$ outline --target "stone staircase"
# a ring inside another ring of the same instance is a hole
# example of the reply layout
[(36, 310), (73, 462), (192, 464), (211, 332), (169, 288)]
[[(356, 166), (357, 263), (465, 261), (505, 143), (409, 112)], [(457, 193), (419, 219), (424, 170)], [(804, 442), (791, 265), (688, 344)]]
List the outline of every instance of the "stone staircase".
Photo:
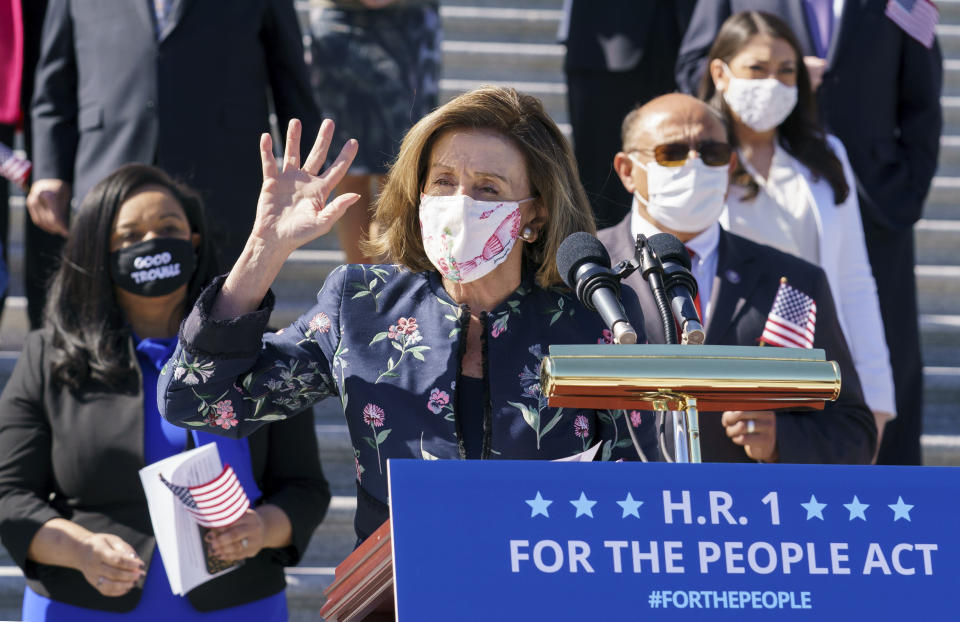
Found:
[[(940, 166), (922, 221), (917, 225), (917, 264), (925, 370), (924, 459), (927, 465), (960, 465), (960, 237), (960, 0), (939, 0), (942, 23), (938, 31), (945, 58), (944, 103), (945, 124)], [(444, 25), (442, 101), (486, 83), (507, 84), (540, 97), (555, 120), (569, 133), (562, 68), (563, 48), (555, 43), (563, 0), (443, 0), (441, 13)], [(323, 590), (332, 580), (334, 567), (352, 550), (354, 540), (352, 524), (355, 509), (353, 453), (337, 402), (330, 400), (315, 407), (314, 416), (324, 470), (335, 495), (326, 519), (317, 530), (301, 566), (288, 570), (290, 608), (292, 620), (317, 620)], [(279, 326), (287, 324), (308, 308), (326, 275), (343, 260), (333, 234), (294, 253), (275, 285), (278, 302), (272, 323)], [(26, 332), (27, 323), (21, 282), (23, 199), (18, 195), (11, 199), (11, 255), (12, 287), (0, 327), (0, 385), (9, 376)], [(22, 575), (0, 549), (0, 619), (17, 619), (23, 586)], [(301, 0), (297, 5), (303, 17), (310, 4)]]

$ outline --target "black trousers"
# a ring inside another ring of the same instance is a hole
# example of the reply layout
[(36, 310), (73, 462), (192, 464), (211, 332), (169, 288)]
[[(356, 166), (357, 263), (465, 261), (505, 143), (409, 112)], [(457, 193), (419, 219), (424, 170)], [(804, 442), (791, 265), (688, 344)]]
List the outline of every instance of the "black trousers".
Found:
[(660, 71), (660, 67), (651, 67), (647, 58), (633, 70), (622, 72), (579, 70), (566, 69), (568, 107), (573, 135), (574, 151), (581, 178), (596, 219), (598, 229), (614, 225), (621, 221), (630, 209), (632, 197), (623, 187), (613, 167), (613, 158), (621, 148), (621, 127), (624, 117), (634, 108), (657, 96), (671, 92), (675, 89), (672, 72), (673, 64), (665, 62), (660, 64), (669, 65), (669, 72)]
[(895, 390), (897, 417), (886, 426), (878, 458), (878, 464), (901, 465), (920, 465), (922, 460), (920, 439), (923, 416), (923, 367), (920, 346), (916, 281), (914, 271), (915, 259), (913, 230), (895, 231), (874, 228), (864, 221), (864, 229), (868, 253), (877, 287), (879, 301), (892, 367)]

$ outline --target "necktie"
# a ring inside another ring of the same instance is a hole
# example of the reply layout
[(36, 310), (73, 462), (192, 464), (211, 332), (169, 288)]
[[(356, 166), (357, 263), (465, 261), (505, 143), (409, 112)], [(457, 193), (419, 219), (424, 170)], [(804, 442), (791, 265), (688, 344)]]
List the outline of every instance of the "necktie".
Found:
[(157, 34), (158, 40), (167, 26), (173, 3), (173, 0), (153, 0), (153, 6), (156, 19)]
[[(700, 298), (699, 291), (698, 291), (695, 297), (694, 303), (698, 314), (700, 317), (702, 323), (704, 321)], [(693, 263), (697, 253), (688, 247), (686, 247), (691, 259), (691, 267)]]
[(817, 54), (822, 58), (826, 58), (831, 41), (834, 15), (833, 10), (833, 0), (804, 0), (810, 30)]

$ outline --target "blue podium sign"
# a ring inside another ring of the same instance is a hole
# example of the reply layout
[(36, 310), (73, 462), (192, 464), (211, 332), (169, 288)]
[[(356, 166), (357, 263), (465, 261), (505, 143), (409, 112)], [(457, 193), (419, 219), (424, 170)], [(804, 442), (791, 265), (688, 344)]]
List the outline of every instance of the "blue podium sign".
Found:
[(434, 620), (586, 620), (590, 619), (749, 620), (791, 619), (808, 620), (902, 620), (922, 614), (936, 620), (960, 618), (960, 611), (952, 599), (960, 585), (960, 531), (957, 526), (960, 468), (728, 464), (567, 463), (491, 461), (390, 461), (389, 471), (396, 608), (398, 622)]

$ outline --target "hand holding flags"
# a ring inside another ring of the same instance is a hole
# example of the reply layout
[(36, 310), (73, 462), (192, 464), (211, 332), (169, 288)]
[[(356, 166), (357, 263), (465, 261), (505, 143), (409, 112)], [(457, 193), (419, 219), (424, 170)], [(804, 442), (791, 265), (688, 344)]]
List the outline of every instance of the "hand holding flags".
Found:
[(183, 504), (201, 526), (209, 528), (220, 528), (229, 526), (238, 520), (250, 506), (249, 499), (230, 465), (226, 464), (220, 475), (209, 482), (194, 486), (181, 486), (173, 484), (160, 475), (161, 480)]
[(761, 345), (769, 345), (781, 347), (813, 348), (816, 322), (816, 304), (814, 300), (802, 292), (788, 285), (787, 279), (783, 276), (760, 339)]

